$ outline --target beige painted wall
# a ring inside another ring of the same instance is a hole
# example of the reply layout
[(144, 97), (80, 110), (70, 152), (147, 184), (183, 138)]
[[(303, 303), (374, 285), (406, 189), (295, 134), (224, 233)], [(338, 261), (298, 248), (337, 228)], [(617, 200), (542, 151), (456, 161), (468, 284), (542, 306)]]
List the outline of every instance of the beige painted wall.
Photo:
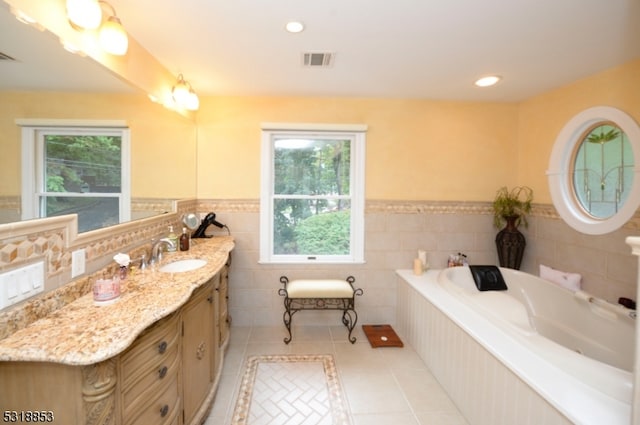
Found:
[(519, 107), (518, 140), (518, 168), (517, 183), (530, 185), (534, 190), (537, 203), (551, 203), (546, 174), (550, 155), (557, 136), (566, 123), (575, 115), (590, 107), (601, 105), (619, 108), (634, 118), (640, 124), (640, 59), (575, 82), (559, 89), (553, 90), (523, 102)]
[(516, 153), (517, 105), (504, 103), (473, 103), (418, 100), (290, 97), (203, 97), (198, 115), (198, 199), (258, 199), (260, 189), (260, 124), (264, 122), (317, 123), (346, 123), (367, 125), (366, 195), (367, 199), (402, 200), (463, 200), (472, 201), (492, 199), (496, 189), (502, 185), (513, 185), (516, 171), (515, 162)]
[(194, 198), (196, 193), (196, 129), (193, 121), (150, 101), (147, 96), (85, 93), (17, 92), (0, 92), (0, 145), (2, 149), (0, 160), (0, 196), (16, 196), (20, 194), (20, 129), (15, 122), (15, 118), (125, 120), (131, 129), (132, 193), (133, 197), (152, 198)]
[(519, 103), (474, 103), (419, 100), (287, 97), (203, 97), (197, 118), (199, 131), (198, 162), (198, 199), (259, 199), (260, 165), (260, 122), (332, 123), (350, 123), (367, 124), (366, 197), (370, 199), (395, 200), (437, 200), (490, 201), (499, 186), (530, 185), (534, 190), (536, 203), (551, 203), (545, 174), (552, 147), (560, 130), (571, 117), (586, 108), (598, 105), (614, 106), (624, 110), (640, 122), (640, 59)]

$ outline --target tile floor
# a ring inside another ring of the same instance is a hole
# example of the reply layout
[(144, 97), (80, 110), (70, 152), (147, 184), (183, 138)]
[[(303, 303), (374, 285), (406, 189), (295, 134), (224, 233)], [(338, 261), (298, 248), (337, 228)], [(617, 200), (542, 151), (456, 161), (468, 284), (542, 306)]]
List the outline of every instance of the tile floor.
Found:
[(244, 364), (248, 355), (269, 354), (330, 354), (334, 356), (339, 376), (345, 392), (351, 413), (353, 425), (467, 425), (466, 421), (413, 349), (405, 343), (405, 348), (371, 348), (359, 325), (353, 333), (358, 339), (355, 345), (348, 342), (346, 329), (342, 326), (330, 327), (321, 326), (299, 327), (294, 329), (292, 342), (288, 345), (283, 342), (286, 332), (283, 327), (233, 327), (220, 383), (209, 417), (204, 425), (228, 425), (234, 409), (237, 391), (244, 371)]

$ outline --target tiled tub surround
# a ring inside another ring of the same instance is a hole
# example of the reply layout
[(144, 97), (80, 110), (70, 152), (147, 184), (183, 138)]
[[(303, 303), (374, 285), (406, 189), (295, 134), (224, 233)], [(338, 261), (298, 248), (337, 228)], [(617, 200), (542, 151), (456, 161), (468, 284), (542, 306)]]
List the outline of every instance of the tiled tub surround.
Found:
[[(370, 200), (366, 202), (365, 218), (365, 264), (351, 265), (309, 265), (259, 264), (259, 200), (198, 200), (198, 212), (215, 211), (219, 220), (228, 225), (236, 239), (237, 244), (231, 277), (231, 312), (235, 324), (241, 326), (282, 325), (283, 299), (276, 294), (280, 286), (279, 277), (286, 274), (290, 279), (307, 278), (345, 278), (352, 274), (366, 295), (358, 299), (358, 324), (395, 322), (396, 299), (394, 270), (411, 267), (419, 249), (426, 250), (432, 268), (445, 268), (448, 255), (460, 252), (467, 254), (471, 264), (497, 264), (495, 237), (498, 230), (493, 227), (490, 203), (481, 202), (381, 201)], [(639, 229), (637, 216), (624, 227), (608, 235), (590, 236), (578, 233), (563, 222), (550, 205), (535, 205), (528, 228), (521, 228), (527, 239), (522, 270), (537, 275), (540, 263), (563, 271), (580, 272), (583, 276), (583, 289), (596, 296), (615, 303), (620, 296), (636, 299), (636, 280), (637, 262), (624, 241), (627, 236), (637, 234)], [(296, 319), (301, 325), (320, 324), (330, 326), (340, 321), (332, 312), (309, 312)], [(226, 233), (212, 227), (208, 230), (215, 235)]]
[[(95, 307), (90, 285), (86, 283), (76, 286), (72, 283), (68, 292), (69, 302), (53, 311), (33, 309), (21, 311), (36, 316), (28, 318), (28, 324), (0, 341), (0, 361), (37, 361), (59, 363), (71, 365), (89, 365), (108, 359), (124, 351), (145, 328), (175, 311), (187, 301), (195, 289), (206, 282), (225, 265), (229, 254), (234, 248), (233, 237), (217, 237), (212, 239), (200, 239), (189, 251), (165, 254), (164, 263), (186, 258), (199, 258), (207, 260), (207, 265), (193, 271), (178, 273), (166, 273), (149, 269), (131, 274), (125, 282), (121, 296), (114, 304)], [(49, 296), (49, 302), (60, 302), (53, 299)], [(37, 314), (45, 314), (42, 318)], [(73, 300), (74, 295), (80, 296)]]

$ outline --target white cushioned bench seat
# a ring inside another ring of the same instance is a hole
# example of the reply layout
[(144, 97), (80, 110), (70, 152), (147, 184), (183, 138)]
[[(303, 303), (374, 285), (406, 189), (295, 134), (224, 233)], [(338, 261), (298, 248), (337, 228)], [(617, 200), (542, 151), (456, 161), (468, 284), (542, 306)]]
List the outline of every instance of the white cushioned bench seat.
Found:
[(278, 294), (284, 297), (284, 306), (283, 321), (289, 335), (283, 339), (287, 345), (292, 339), (291, 327), (293, 315), (302, 310), (342, 310), (342, 322), (348, 329), (348, 338), (351, 343), (355, 343), (356, 338), (351, 335), (357, 321), (357, 314), (355, 310), (355, 297), (363, 295), (363, 289), (352, 286), (356, 279), (351, 275), (344, 280), (334, 279), (300, 279), (291, 281), (285, 276), (280, 276), (280, 282), (285, 286), (278, 290)]
[(348, 282), (344, 280), (332, 279), (317, 279), (309, 280), (303, 279), (301, 280), (293, 280), (288, 283), (286, 287), (289, 298), (352, 298), (354, 295), (354, 290)]

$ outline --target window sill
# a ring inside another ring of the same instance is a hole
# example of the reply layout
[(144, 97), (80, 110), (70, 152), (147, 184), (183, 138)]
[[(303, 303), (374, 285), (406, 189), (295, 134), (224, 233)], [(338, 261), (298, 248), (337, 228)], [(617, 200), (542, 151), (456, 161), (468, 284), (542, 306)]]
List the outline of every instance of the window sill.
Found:
[(354, 264), (355, 265), (366, 264), (366, 260), (347, 260), (341, 261), (335, 260), (331, 261), (327, 260), (302, 260), (298, 261), (290, 260), (259, 260), (257, 264), (268, 265), (288, 264), (291, 265), (312, 265), (316, 264), (331, 265)]

